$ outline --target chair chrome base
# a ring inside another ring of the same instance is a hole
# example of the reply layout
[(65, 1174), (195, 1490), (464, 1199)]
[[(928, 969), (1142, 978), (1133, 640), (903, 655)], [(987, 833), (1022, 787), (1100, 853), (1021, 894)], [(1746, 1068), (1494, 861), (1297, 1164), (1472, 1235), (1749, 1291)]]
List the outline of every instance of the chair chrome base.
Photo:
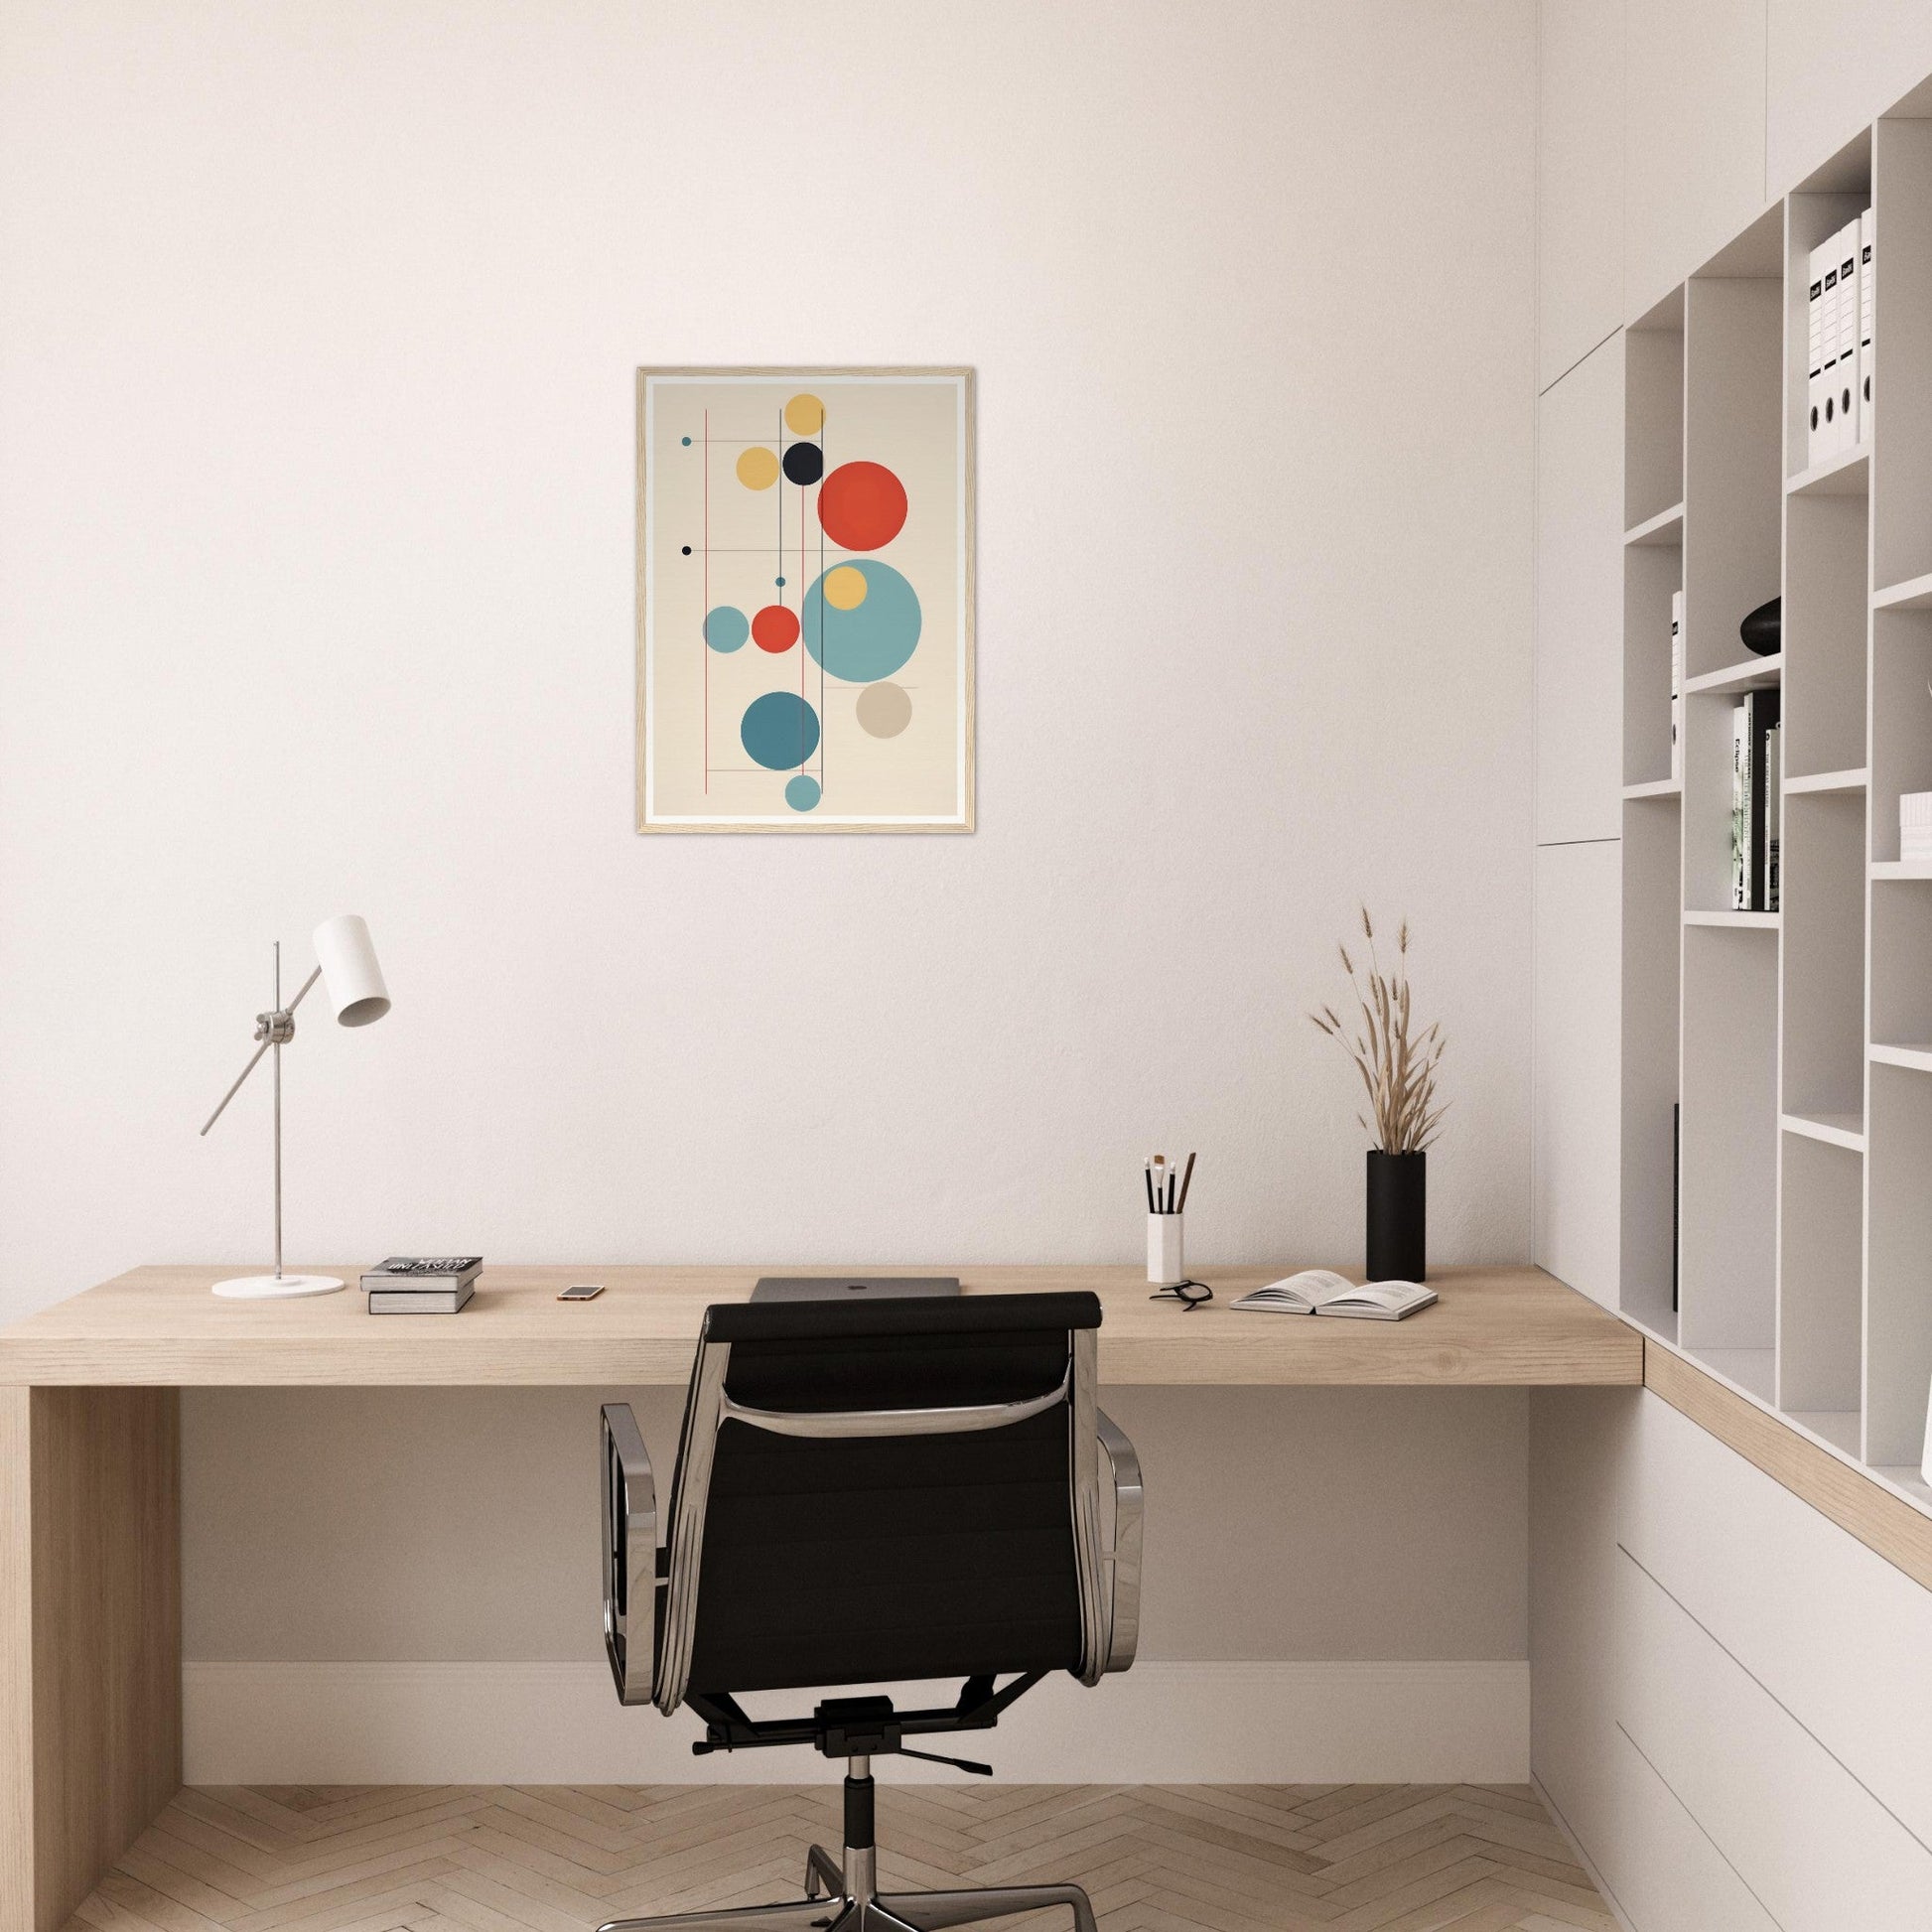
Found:
[(1096, 1921), (1086, 1892), (1075, 1884), (972, 1888), (949, 1891), (879, 1893), (873, 1889), (876, 1848), (848, 1848), (843, 1867), (823, 1846), (813, 1845), (808, 1855), (805, 1899), (786, 1903), (607, 1922), (599, 1932), (937, 1932), (1062, 1905), (1072, 1910), (1075, 1932), (1096, 1932)]

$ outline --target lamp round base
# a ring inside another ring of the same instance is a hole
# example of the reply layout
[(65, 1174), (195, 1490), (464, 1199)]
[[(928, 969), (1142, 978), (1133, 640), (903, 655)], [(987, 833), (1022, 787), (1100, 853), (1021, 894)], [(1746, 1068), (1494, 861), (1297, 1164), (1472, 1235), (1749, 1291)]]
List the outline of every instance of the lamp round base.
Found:
[(327, 1294), (342, 1290), (345, 1286), (343, 1279), (310, 1275), (270, 1276), (226, 1279), (213, 1285), (211, 1294), (226, 1299), (283, 1299)]

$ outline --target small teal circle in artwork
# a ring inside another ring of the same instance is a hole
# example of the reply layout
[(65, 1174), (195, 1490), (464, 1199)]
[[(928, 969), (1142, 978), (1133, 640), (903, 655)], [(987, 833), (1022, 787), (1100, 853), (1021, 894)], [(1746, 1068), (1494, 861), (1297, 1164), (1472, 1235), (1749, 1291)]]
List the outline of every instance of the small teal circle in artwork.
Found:
[(750, 634), (749, 620), (735, 607), (721, 606), (713, 609), (704, 620), (704, 633), (706, 641), (714, 650), (724, 653), (736, 651), (745, 644)]
[(819, 802), (822, 794), (820, 785), (816, 779), (804, 773), (799, 773), (787, 782), (784, 793), (786, 802), (795, 810), (803, 812), (813, 809)]
[[(804, 595), (801, 617), (804, 639), (809, 654), (832, 676), (854, 683), (870, 683), (896, 674), (914, 653), (923, 621), (918, 597), (907, 579), (891, 566), (872, 558), (854, 556), (820, 574)], [(856, 571), (865, 578), (865, 594), (853, 605), (827, 601), (823, 588), (834, 570)]]
[(774, 578), (774, 584), (780, 588), (784, 587), (786, 583), (786, 578), (781, 575)]
[(684, 447), (690, 447), (692, 443), (692, 439), (688, 436), (684, 436), (681, 440)]
[(794, 692), (779, 690), (762, 694), (748, 707), (741, 722), (741, 740), (747, 754), (759, 764), (772, 770), (801, 766), (817, 748), (821, 732), (818, 717), (811, 705)]

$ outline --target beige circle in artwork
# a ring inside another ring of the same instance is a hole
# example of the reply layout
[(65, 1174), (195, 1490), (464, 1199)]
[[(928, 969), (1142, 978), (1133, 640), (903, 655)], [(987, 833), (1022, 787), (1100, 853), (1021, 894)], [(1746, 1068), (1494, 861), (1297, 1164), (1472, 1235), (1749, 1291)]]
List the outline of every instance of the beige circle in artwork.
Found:
[(896, 737), (904, 730), (911, 718), (911, 701), (905, 690), (891, 681), (880, 681), (867, 686), (859, 696), (856, 709), (858, 722), (869, 735), (883, 739)]
[(787, 428), (796, 436), (811, 436), (821, 429), (824, 419), (824, 406), (819, 398), (808, 393), (802, 393), (792, 397), (784, 407), (783, 416)]
[(737, 460), (736, 472), (740, 482), (749, 488), (761, 491), (775, 483), (779, 474), (779, 459), (769, 447), (754, 446), (746, 449)]
[(827, 572), (823, 585), (825, 601), (835, 609), (849, 611), (857, 608), (867, 598), (868, 584), (865, 574), (855, 566), (840, 565)]

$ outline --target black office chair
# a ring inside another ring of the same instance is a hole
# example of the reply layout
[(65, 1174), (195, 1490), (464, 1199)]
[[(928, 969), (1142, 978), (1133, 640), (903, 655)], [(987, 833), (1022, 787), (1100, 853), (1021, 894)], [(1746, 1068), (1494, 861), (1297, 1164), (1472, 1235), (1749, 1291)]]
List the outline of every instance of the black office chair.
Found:
[[(603, 1932), (926, 1932), (1065, 1904), (1080, 1932), (1096, 1932), (1090, 1901), (1076, 1884), (879, 1894), (871, 1758), (896, 1752), (991, 1775), (991, 1767), (909, 1748), (906, 1739), (988, 1727), (1028, 1690), (1060, 1669), (1089, 1685), (1132, 1664), (1137, 1640), (1142, 1491), (1133, 1446), (1096, 1407), (1097, 1299), (1087, 1293), (718, 1306), (707, 1311), (688, 1393), (665, 1541), (660, 1551), (652, 1469), (628, 1406), (604, 1407), (605, 1636), (621, 1702), (672, 1712), (687, 1704), (707, 1727), (695, 1753), (803, 1742), (846, 1761), (843, 1860), (812, 1846), (801, 1901), (610, 1923)], [(752, 1719), (736, 1700), (741, 1693), (962, 1678), (952, 1705), (898, 1712), (887, 1695), (832, 1697), (797, 1719)]]

